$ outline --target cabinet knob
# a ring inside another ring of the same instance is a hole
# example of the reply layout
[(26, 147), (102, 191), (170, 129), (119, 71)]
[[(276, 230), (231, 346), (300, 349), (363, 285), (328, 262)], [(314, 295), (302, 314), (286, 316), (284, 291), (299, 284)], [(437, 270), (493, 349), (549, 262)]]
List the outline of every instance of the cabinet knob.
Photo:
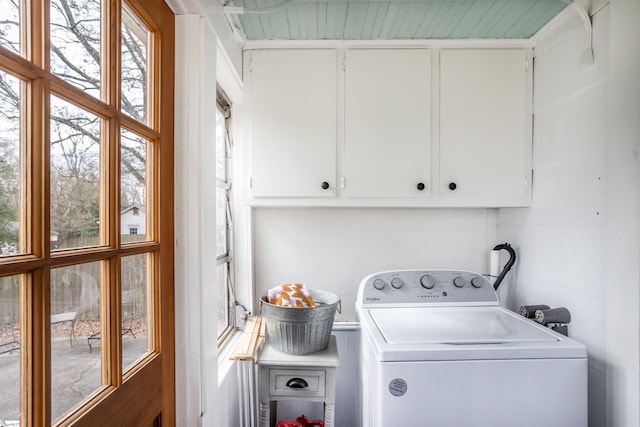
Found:
[(321, 187), (321, 188), (325, 190), (329, 188), (329, 183), (325, 181), (326, 182), (322, 182)]
[(425, 188), (425, 184), (421, 182), (419, 183), (418, 183), (416, 187), (419, 191), (423, 191)]
[(449, 182), (448, 188), (452, 191), (454, 191), (457, 187), (456, 183), (452, 182), (450, 184)]

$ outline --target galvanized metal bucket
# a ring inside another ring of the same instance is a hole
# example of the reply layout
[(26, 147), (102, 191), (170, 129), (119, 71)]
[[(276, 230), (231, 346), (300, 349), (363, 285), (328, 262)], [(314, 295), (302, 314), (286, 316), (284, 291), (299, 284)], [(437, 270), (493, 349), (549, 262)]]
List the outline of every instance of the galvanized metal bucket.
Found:
[(275, 350), (288, 354), (301, 355), (322, 351), (328, 347), (336, 311), (341, 312), (340, 299), (337, 295), (325, 291), (309, 290), (311, 296), (317, 306), (299, 308), (274, 305), (269, 303), (266, 294), (261, 297), (261, 310), (267, 322), (267, 332), (269, 343)]

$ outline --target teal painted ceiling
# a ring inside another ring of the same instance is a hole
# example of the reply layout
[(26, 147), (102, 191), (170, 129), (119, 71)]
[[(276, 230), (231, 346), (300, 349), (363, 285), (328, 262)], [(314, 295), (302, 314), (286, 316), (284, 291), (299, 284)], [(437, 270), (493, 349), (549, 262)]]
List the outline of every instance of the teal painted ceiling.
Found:
[(568, 0), (270, 0), (234, 0), (229, 6), (243, 7), (245, 12), (237, 15), (247, 40), (392, 40), (449, 39), (528, 39), (568, 5)]

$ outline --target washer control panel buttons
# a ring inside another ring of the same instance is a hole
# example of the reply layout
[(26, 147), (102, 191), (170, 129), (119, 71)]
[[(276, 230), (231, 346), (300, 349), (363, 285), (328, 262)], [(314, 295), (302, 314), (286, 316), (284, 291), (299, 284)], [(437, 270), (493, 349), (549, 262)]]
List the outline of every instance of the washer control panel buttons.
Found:
[(465, 282), (463, 278), (459, 276), (453, 279), (453, 283), (455, 287), (459, 288), (463, 288), (465, 284)]
[(483, 280), (483, 278), (479, 276), (475, 277), (471, 280), (471, 282), (472, 286), (476, 288), (481, 288), (484, 284), (486, 280)]
[(378, 278), (373, 281), (373, 287), (378, 290), (381, 290), (385, 288), (385, 282), (381, 279)]
[(391, 286), (395, 289), (400, 289), (403, 285), (404, 283), (402, 279), (398, 277), (394, 277), (391, 281)]
[(376, 273), (363, 278), (364, 286), (360, 286), (358, 299), (363, 306), (370, 305), (378, 306), (382, 304), (418, 303), (432, 305), (451, 305), (470, 302), (482, 305), (493, 305), (498, 303), (497, 295), (487, 278), (480, 274), (462, 270), (397, 270)]
[(426, 289), (433, 289), (437, 283), (437, 279), (433, 276), (429, 274), (424, 274), (420, 279), (420, 284)]

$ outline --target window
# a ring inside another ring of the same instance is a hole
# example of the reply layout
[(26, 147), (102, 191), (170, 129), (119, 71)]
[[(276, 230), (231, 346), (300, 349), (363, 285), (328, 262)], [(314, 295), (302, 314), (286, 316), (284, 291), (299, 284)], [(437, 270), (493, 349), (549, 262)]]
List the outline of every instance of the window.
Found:
[(217, 270), (218, 298), (218, 343), (222, 342), (228, 335), (235, 325), (234, 315), (235, 311), (235, 300), (232, 269), (233, 251), (233, 244), (231, 198), (231, 138), (230, 134), (231, 108), (229, 101), (222, 91), (218, 89), (216, 111), (216, 239)]
[[(173, 14), (162, 0), (0, 0), (0, 189), (0, 391), (0, 424), (30, 426), (70, 424), (85, 426), (102, 424), (107, 414), (112, 425), (154, 425), (163, 414), (173, 420), (174, 375), (173, 360), (173, 99), (173, 77), (174, 35)], [(128, 225), (123, 220), (124, 215), (137, 215)], [(130, 396), (148, 393), (138, 402)], [(113, 411), (113, 407), (127, 407), (127, 411)]]

